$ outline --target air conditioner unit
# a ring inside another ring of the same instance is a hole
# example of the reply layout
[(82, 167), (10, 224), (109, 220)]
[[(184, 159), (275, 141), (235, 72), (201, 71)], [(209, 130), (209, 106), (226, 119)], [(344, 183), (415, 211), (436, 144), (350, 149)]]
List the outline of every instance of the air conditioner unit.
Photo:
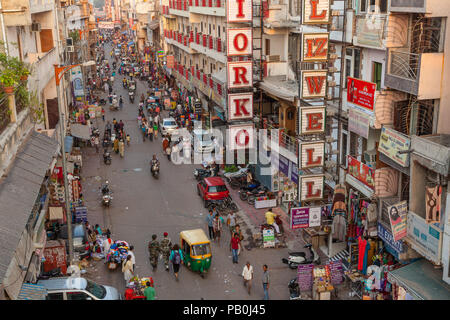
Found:
[(74, 52), (74, 46), (67, 46), (67, 52)]
[(41, 24), (39, 23), (32, 23), (31, 26), (31, 30), (35, 32), (40, 32), (41, 30)]

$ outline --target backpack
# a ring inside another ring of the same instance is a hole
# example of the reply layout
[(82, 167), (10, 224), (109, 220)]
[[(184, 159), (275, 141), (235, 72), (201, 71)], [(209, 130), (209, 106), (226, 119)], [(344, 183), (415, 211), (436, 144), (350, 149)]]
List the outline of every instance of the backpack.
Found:
[(179, 251), (177, 250), (178, 251), (174, 251), (174, 255), (172, 261), (175, 264), (180, 264), (181, 262), (181, 257)]

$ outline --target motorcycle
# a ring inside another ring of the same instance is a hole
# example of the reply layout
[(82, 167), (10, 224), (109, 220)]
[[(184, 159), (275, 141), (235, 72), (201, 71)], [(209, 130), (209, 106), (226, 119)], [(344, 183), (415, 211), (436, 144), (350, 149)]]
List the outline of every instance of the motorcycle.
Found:
[(290, 252), (289, 255), (288, 259), (284, 258), (282, 258), (282, 262), (289, 265), (288, 266), (292, 269), (296, 269), (299, 265), (305, 264), (309, 264), (314, 263), (318, 265), (321, 263), (320, 258), (316, 251), (313, 249), (311, 244), (306, 244), (303, 248), (308, 248), (310, 252), (310, 256), (307, 258), (305, 252)]
[(288, 283), (289, 294), (290, 296), (290, 300), (301, 300), (300, 290), (299, 287), (298, 283), (298, 279), (297, 277), (293, 279)]
[(131, 103), (134, 103), (134, 93), (135, 92), (131, 91), (129, 93), (129, 99)]
[(42, 272), (38, 277), (39, 280), (46, 280), (50, 278), (56, 277), (63, 276), (62, 272), (60, 267), (58, 267), (46, 272)]
[(107, 194), (103, 194), (102, 199), (102, 205), (108, 207), (110, 206), (110, 201), (111, 203), (112, 198), (110, 194), (111, 193), (105, 193)]
[(241, 187), (241, 188), (238, 192), (241, 200), (244, 201), (246, 201), (247, 200), (250, 193), (257, 188), (260, 187), (260, 183), (257, 181), (251, 183), (246, 186)]
[(203, 178), (216, 176), (217, 175), (215, 169), (213, 167), (206, 169), (198, 168), (194, 170), (193, 174), (197, 181), (199, 181)]
[(111, 157), (110, 152), (109, 152), (105, 150), (104, 155), (103, 153), (104, 164), (109, 165), (110, 165), (112, 160)]
[[(267, 192), (267, 188), (263, 186), (260, 186), (250, 191), (244, 191), (244, 193), (247, 193), (247, 201), (250, 205), (254, 205), (256, 198), (266, 196)], [(240, 199), (241, 197), (241, 191), (239, 191), (240, 195)]]
[(159, 172), (160, 168), (159, 167), (159, 163), (157, 162), (151, 165), (151, 172), (153, 177), (157, 179), (159, 178)]

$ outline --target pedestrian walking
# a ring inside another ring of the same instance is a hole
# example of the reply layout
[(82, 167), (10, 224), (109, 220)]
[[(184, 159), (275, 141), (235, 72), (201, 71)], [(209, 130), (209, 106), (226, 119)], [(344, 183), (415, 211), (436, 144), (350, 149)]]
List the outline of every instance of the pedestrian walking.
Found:
[(103, 248), (103, 253), (105, 257), (105, 261), (106, 263), (106, 258), (110, 249), (111, 246), (113, 242), (109, 235), (108, 235), (106, 240), (102, 242)]
[(119, 151), (120, 157), (122, 157), (123, 159), (124, 155), (124, 148), (125, 150), (124, 145), (125, 145), (123, 139), (120, 139), (119, 144)]
[(143, 140), (144, 143), (145, 139), (145, 138), (147, 134), (147, 129), (148, 127), (146, 122), (143, 122), (142, 126)]
[(105, 121), (105, 110), (102, 106), (101, 115), (102, 113), (102, 120)]
[(263, 273), (262, 282), (263, 286), (264, 296), (263, 300), (269, 300), (269, 296), (268, 294), (270, 278), (269, 274), (268, 267), (265, 263), (263, 266)]
[(147, 287), (146, 288), (144, 291), (144, 295), (146, 298), (146, 300), (155, 300), (156, 293), (154, 288), (150, 281), (147, 281), (146, 284)]
[(108, 92), (109, 90), (109, 86), (107, 82), (106, 84), (105, 82), (104, 87), (105, 92)]
[(182, 264), (183, 262), (183, 256), (182, 252), (179, 248), (178, 244), (175, 244), (172, 249), (170, 256), (170, 260), (172, 263), (173, 268), (176, 279), (178, 282), (178, 275), (181, 262)]
[(127, 144), (127, 146), (130, 146), (130, 141), (131, 139), (128, 133), (126, 136)]
[(134, 246), (132, 244), (129, 248), (128, 252), (128, 255), (132, 256), (131, 257), (132, 266), (133, 268), (132, 267), (133, 274), (135, 271), (135, 266), (136, 264), (134, 251), (132, 250), (134, 250)]
[(153, 126), (149, 125), (151, 126), (148, 126), (148, 136), (150, 141), (153, 141)]
[(232, 252), (232, 262), (237, 264), (238, 262), (238, 250), (239, 250), (241, 246), (241, 242), (237, 233), (234, 233), (233, 236), (230, 241), (230, 249)]
[(238, 224), (236, 224), (235, 228), (234, 233), (237, 233), (238, 234), (241, 245), (240, 245), (237, 253), (239, 256), (242, 248), (242, 241), (244, 240), (244, 236), (242, 234), (242, 230), (241, 232), (240, 225)]
[(116, 154), (120, 153), (119, 152), (119, 142), (118, 138), (115, 138), (113, 145), (113, 149)]
[(157, 139), (158, 131), (158, 125), (156, 121), (154, 121), (153, 127), (153, 131), (155, 139)]
[(220, 242), (222, 227), (222, 222), (219, 216), (220, 215), (216, 215), (213, 221), (214, 236), (214, 240), (218, 239), (218, 243), (220, 246)]
[(123, 99), (121, 95), (120, 94), (119, 101), (119, 108), (122, 109), (123, 109)]
[(213, 226), (214, 218), (212, 209), (209, 210), (209, 215), (206, 217), (207, 227), (208, 225), (209, 237), (211, 241), (214, 237), (214, 230)]
[(168, 238), (168, 233), (166, 232), (165, 231), (163, 235), (164, 237), (160, 244), (162, 255), (163, 258), (166, 271), (169, 271), (169, 261), (172, 245), (170, 238)]
[(236, 224), (236, 216), (234, 211), (232, 212), (230, 212), (227, 217), (227, 224), (229, 228), (231, 237), (233, 235)]
[(244, 288), (246, 285), (248, 292), (249, 296), (251, 294), (251, 290), (253, 275), (253, 267), (249, 264), (251, 263), (247, 261), (246, 265), (244, 267), (242, 272)]
[(127, 260), (124, 260), (122, 267), (122, 271), (124, 274), (124, 278), (127, 284), (128, 284), (133, 277), (134, 275), (133, 271), (133, 267), (131, 259), (131, 255), (128, 255), (126, 259)]
[(150, 262), (153, 268), (153, 270), (156, 270), (158, 262), (158, 257), (160, 250), (160, 245), (158, 241), (156, 240), (158, 235), (154, 234), (152, 236), (152, 240), (153, 241), (149, 242), (148, 247), (150, 258)]
[(96, 136), (94, 138), (94, 145), (96, 149), (96, 153), (100, 152), (99, 151), (99, 138), (100, 137)]

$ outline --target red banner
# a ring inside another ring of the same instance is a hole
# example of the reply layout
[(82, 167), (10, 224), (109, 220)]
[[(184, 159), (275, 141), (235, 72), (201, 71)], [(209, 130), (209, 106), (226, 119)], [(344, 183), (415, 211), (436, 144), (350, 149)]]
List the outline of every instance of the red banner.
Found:
[(352, 176), (366, 185), (373, 190), (374, 190), (374, 176), (375, 170), (373, 169), (349, 155), (348, 156), (348, 173)]
[(170, 69), (174, 68), (175, 60), (173, 55), (169, 56), (167, 56), (166, 59), (166, 64), (167, 68), (171, 68)]
[(347, 101), (349, 102), (370, 110), (373, 111), (374, 107), (374, 102), (376, 87), (377, 84), (349, 77), (347, 79)]

